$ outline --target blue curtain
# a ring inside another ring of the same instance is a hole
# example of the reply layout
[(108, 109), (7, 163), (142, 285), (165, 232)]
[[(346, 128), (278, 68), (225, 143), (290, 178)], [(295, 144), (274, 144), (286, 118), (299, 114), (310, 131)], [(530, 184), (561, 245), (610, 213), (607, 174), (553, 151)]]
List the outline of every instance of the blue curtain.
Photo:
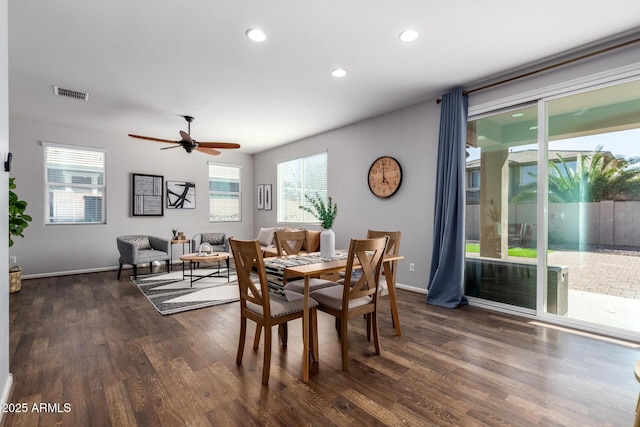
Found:
[(462, 89), (457, 89), (442, 96), (439, 137), (435, 203), (433, 247), (427, 299), (427, 303), (448, 308), (453, 308), (468, 302), (464, 294), (465, 232), (464, 224), (465, 196), (465, 180), (466, 136), (468, 101)]

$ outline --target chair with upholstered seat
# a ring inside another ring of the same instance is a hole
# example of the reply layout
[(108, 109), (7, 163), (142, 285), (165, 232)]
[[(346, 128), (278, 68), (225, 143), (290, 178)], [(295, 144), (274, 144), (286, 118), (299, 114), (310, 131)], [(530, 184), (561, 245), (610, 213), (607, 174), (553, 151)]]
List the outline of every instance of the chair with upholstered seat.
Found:
[[(351, 239), (345, 274), (345, 280), (341, 286), (327, 287), (313, 292), (309, 295), (319, 303), (318, 310), (331, 314), (339, 321), (342, 352), (342, 365), (343, 371), (348, 371), (348, 327), (349, 319), (358, 316), (365, 316), (367, 323), (367, 331), (372, 331), (374, 339), (375, 354), (380, 355), (377, 311), (378, 299), (378, 284), (385, 251), (389, 238), (387, 236), (373, 239)], [(360, 269), (362, 272), (357, 279), (351, 280), (355, 269)]]
[[(395, 287), (389, 288), (388, 284), (387, 277), (395, 283), (397, 268), (397, 261), (389, 261), (387, 262), (383, 262), (383, 269), (379, 279), (379, 292), (383, 293), (388, 291), (390, 306), (392, 317), (392, 323), (400, 336), (399, 321), (399, 317), (396, 298)], [(386, 254), (395, 255), (399, 255), (399, 251), (401, 236), (401, 231), (384, 231), (368, 230), (367, 238), (376, 238), (388, 236), (389, 240), (386, 247)], [(337, 282), (342, 283), (344, 279), (342, 279)]]
[(298, 254), (301, 252), (308, 252), (307, 234), (305, 230), (293, 230), (291, 231), (278, 231), (274, 233), (277, 252), (277, 256), (294, 255)]
[[(389, 299), (393, 325), (397, 330), (399, 327), (399, 319), (396, 296), (395, 292), (395, 288), (389, 288), (387, 278), (388, 276), (395, 284), (397, 269), (397, 261), (383, 262), (383, 269), (379, 281), (379, 291), (383, 293), (389, 291)], [(386, 248), (386, 254), (395, 255), (399, 255), (399, 251), (401, 236), (401, 231), (382, 231), (368, 230), (367, 238), (376, 238), (386, 236), (390, 237)]]
[[(275, 233), (276, 246), (278, 251), (278, 256), (295, 255), (307, 253), (308, 245), (308, 231), (304, 230), (296, 230), (294, 231), (279, 231)], [(336, 282), (317, 278), (311, 278), (309, 284), (309, 292), (327, 287), (336, 285)], [(284, 289), (302, 294), (304, 293), (304, 279), (290, 280), (285, 284)]]
[[(258, 325), (258, 331), (264, 328), (264, 346), (262, 380), (262, 384), (268, 384), (269, 379), (272, 339), (272, 326), (281, 325), (287, 322), (304, 316), (304, 295), (284, 290), (284, 297), (270, 293), (259, 240), (237, 240), (231, 237), (229, 240), (234, 259), (237, 274), (240, 293), (240, 310), (241, 320), (238, 350), (236, 361), (238, 365), (242, 363), (248, 318), (252, 320)], [(311, 351), (313, 358), (317, 360), (318, 351), (317, 338), (317, 302), (310, 298), (309, 300)], [(254, 340), (253, 348), (258, 349), (260, 335), (257, 331)], [(254, 282), (254, 273), (257, 277)]]
[(143, 235), (129, 235), (116, 237), (117, 247), (120, 254), (119, 262), (118, 279), (119, 279), (123, 268), (123, 264), (129, 264), (133, 266), (134, 276), (137, 280), (137, 266), (140, 264), (150, 263), (150, 270), (153, 264), (152, 263), (156, 261), (165, 261), (168, 273), (170, 268), (170, 241), (159, 237)]
[[(277, 255), (282, 256), (304, 254), (308, 253), (309, 245), (309, 232), (306, 230), (279, 230), (274, 233), (274, 239), (276, 243)], [(317, 278), (311, 278), (309, 281), (309, 292), (331, 286), (338, 285), (333, 281)], [(288, 291), (292, 291), (300, 294), (304, 294), (304, 279), (295, 279), (288, 281), (283, 288)], [(279, 326), (278, 334), (284, 346), (287, 344), (288, 331), (286, 323)], [(255, 334), (259, 334), (258, 329)]]

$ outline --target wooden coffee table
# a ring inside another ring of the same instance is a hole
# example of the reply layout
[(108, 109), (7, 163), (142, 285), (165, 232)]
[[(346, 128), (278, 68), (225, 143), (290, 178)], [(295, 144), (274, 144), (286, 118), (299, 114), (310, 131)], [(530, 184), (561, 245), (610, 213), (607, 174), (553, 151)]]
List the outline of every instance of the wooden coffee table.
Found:
[[(226, 261), (226, 273), (227, 281), (229, 281), (229, 267), (230, 265), (229, 260), (230, 254), (227, 252), (217, 252), (210, 254), (189, 253), (179, 256), (183, 264), (183, 281), (186, 277), (190, 277), (190, 286), (197, 281), (207, 277), (224, 277), (221, 275), (220, 262), (222, 261)], [(209, 274), (194, 274), (194, 264), (199, 264), (202, 262), (216, 262), (217, 268), (213, 267), (207, 268), (213, 271)], [(185, 271), (185, 262), (189, 262), (189, 275)]]

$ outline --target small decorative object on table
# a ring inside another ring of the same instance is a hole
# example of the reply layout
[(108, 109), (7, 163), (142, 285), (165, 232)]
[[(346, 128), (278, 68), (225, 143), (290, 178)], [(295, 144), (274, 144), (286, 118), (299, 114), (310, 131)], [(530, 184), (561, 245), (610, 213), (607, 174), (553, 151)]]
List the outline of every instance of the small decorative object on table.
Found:
[(300, 209), (311, 214), (315, 217), (320, 220), (323, 228), (320, 238), (321, 239), (320, 246), (321, 256), (327, 258), (335, 257), (335, 234), (331, 229), (337, 214), (337, 203), (333, 203), (332, 199), (329, 195), (327, 203), (325, 201), (317, 192), (313, 198), (305, 194), (305, 198), (311, 205), (311, 207), (304, 205), (299, 206)]
[(172, 229), (172, 236), (173, 234), (172, 240), (177, 240), (177, 234), (178, 230), (176, 229)]
[(204, 255), (204, 254), (208, 255), (212, 253), (212, 247), (207, 243), (205, 242), (200, 245), (198, 254), (200, 255)]

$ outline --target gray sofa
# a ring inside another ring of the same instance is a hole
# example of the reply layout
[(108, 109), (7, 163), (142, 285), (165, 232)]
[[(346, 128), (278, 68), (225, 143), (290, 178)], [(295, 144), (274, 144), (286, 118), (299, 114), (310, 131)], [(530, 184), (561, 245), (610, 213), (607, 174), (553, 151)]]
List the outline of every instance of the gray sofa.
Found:
[(133, 266), (134, 276), (137, 280), (137, 265), (140, 264), (150, 263), (150, 270), (154, 261), (165, 261), (168, 273), (170, 270), (170, 241), (159, 237), (143, 235), (129, 235), (116, 237), (117, 247), (120, 254), (119, 262), (118, 279), (119, 279), (123, 268), (123, 264), (129, 264)]

